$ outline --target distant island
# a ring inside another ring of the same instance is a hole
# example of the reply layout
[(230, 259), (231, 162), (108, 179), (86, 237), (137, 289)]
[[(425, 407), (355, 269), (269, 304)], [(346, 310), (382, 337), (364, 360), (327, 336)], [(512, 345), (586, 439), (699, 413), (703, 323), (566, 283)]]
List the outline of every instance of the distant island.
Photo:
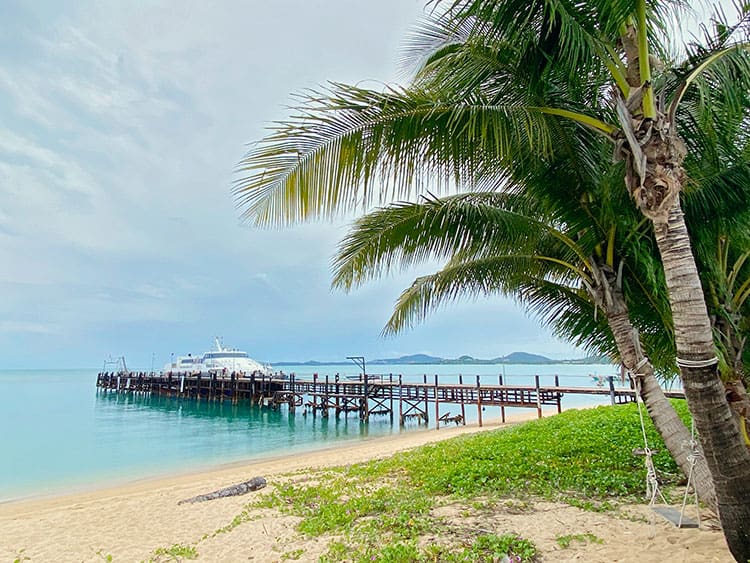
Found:
[[(540, 355), (523, 352), (514, 352), (505, 356), (488, 359), (480, 359), (467, 355), (463, 355), (457, 358), (449, 359), (422, 354), (408, 355), (394, 358), (367, 360), (367, 365), (402, 365), (406, 364), (421, 365), (475, 365), (518, 364), (538, 365), (555, 364), (608, 364), (612, 362), (605, 356), (591, 356), (579, 359), (555, 360)], [(296, 361), (289, 361), (271, 362), (276, 365), (307, 366), (332, 365), (351, 365), (351, 361), (311, 361), (302, 362)]]

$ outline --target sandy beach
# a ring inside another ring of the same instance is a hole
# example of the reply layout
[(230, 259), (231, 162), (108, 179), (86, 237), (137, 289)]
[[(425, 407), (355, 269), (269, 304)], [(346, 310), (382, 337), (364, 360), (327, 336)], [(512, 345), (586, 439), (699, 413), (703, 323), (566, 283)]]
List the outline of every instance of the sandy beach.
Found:
[[(327, 550), (324, 538), (308, 539), (295, 530), (296, 518), (267, 509), (254, 509), (258, 513), (228, 533), (211, 535), (231, 522), (257, 493), (179, 506), (178, 501), (264, 475), (270, 487), (289, 479), (292, 472), (370, 460), (461, 434), (498, 429), (499, 421), (486, 421), (483, 428), (471, 425), (430, 430), (413, 429), (396, 436), (370, 439), (325, 450), (221, 467), (211, 471), (135, 482), (125, 485), (69, 495), (0, 504), (0, 561), (69, 562), (175, 560), (155, 557), (154, 550), (179, 544), (196, 546), (199, 561), (282, 561), (282, 555), (297, 550), (300, 561), (314, 561)], [(619, 514), (587, 512), (567, 505), (539, 501), (519, 512), (504, 505), (491, 514), (473, 515), (461, 505), (440, 506), (441, 516), (464, 526), (476, 519), (481, 528), (500, 534), (513, 531), (537, 544), (543, 561), (632, 562), (664, 561), (677, 562), (728, 562), (732, 560), (714, 520), (704, 518), (702, 529), (678, 529), (650, 513), (646, 506), (627, 507)], [(602, 543), (575, 543), (563, 549), (555, 539), (566, 534), (594, 534)]]

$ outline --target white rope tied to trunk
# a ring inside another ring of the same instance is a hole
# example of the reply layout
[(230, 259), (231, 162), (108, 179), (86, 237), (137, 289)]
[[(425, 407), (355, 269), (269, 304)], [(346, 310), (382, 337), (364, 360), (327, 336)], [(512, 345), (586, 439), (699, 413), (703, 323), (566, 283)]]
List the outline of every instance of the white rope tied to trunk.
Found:
[[(642, 409), (641, 387), (639, 379), (636, 382), (636, 398), (644, 446), (644, 458), (646, 470), (646, 496), (649, 500), (649, 507), (653, 508), (658, 498), (665, 504), (668, 504), (660, 488), (656, 471), (652, 458), (654, 453), (649, 446)], [(651, 535), (653, 538), (654, 526), (655, 522), (652, 514), (651, 525)], [(647, 361), (647, 358), (643, 358)]]
[(709, 359), (703, 360), (689, 360), (680, 358), (676, 358), (676, 362), (679, 367), (683, 368), (700, 368), (713, 366), (719, 362), (719, 359), (715, 356)]
[[(655, 452), (651, 449), (648, 441), (643, 410), (644, 403), (641, 394), (642, 388), (641, 379), (635, 379), (636, 388), (636, 400), (644, 445), (644, 458), (646, 470), (646, 497), (649, 501), (649, 507), (652, 511), (650, 523), (650, 537), (655, 536), (655, 506), (659, 500), (666, 506), (668, 503), (659, 485), (658, 476), (652, 458)], [(693, 481), (695, 465), (701, 454), (696, 438), (694, 420), (691, 424), (691, 438), (686, 445), (691, 449), (686, 458), (690, 465), (687, 477), (687, 482), (678, 521), (671, 520), (678, 528), (682, 528), (685, 517), (685, 512), (691, 484), (692, 484), (694, 500), (696, 505), (698, 521), (698, 527), (700, 527), (700, 513), (697, 489)], [(649, 359), (645, 357), (637, 366), (636, 371)]]
[(681, 527), (683, 521), (691, 484), (693, 487), (694, 502), (696, 507), (698, 526), (700, 528), (701, 521), (700, 506), (697, 488), (693, 480), (694, 471), (697, 461), (701, 456), (701, 452), (695, 434), (695, 424), (693, 419), (691, 422), (691, 438), (688, 444), (691, 452), (685, 457), (690, 464), (690, 468), (683, 498), (678, 526)]
[(639, 373), (640, 369), (650, 361), (648, 357), (644, 355), (641, 360), (637, 363), (633, 370), (633, 373), (638, 376), (642, 376), (646, 374), (643, 374)]

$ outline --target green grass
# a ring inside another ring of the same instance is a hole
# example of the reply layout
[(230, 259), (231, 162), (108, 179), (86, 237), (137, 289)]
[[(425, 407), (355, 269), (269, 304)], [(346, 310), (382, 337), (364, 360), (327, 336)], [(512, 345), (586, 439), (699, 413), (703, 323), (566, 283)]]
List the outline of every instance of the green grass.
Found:
[(282, 560), (297, 560), (304, 554), (305, 550), (300, 548), (301, 549), (296, 549), (292, 551), (283, 553), (280, 558)]
[[(513, 561), (536, 561), (536, 549), (532, 542), (501, 529), (497, 535), (469, 528), (462, 529), (438, 516), (434, 509), (444, 504), (460, 504), (462, 518), (480, 515), (486, 509), (533, 510), (533, 505), (523, 499), (538, 498), (567, 502), (588, 510), (612, 510), (621, 502), (642, 501), (645, 490), (645, 470), (642, 458), (632, 456), (632, 449), (644, 446), (636, 404), (574, 411), (506, 429), (456, 438), (403, 453), (384, 460), (327, 470), (313, 475), (314, 481), (283, 484), (249, 507), (222, 531), (229, 531), (256, 507), (270, 508), (301, 518), (297, 529), (307, 536), (330, 536), (329, 550), (320, 561), (380, 561), (384, 562), (431, 561), (463, 562), (500, 560), (507, 556)], [(650, 448), (660, 450), (653, 460), (665, 490), (680, 474), (653, 427), (646, 422)], [(557, 538), (562, 543), (598, 541), (594, 535), (586, 534)], [(679, 413), (686, 418), (685, 402), (674, 402)]]
[(196, 547), (188, 545), (176, 544), (169, 547), (160, 547), (154, 550), (152, 558), (149, 561), (149, 563), (174, 562), (178, 562), (186, 560), (193, 560), (198, 558), (198, 553)]
[[(637, 498), (644, 493), (645, 472), (643, 459), (632, 455), (632, 449), (643, 446), (640, 424), (636, 404), (565, 412), (559, 415), (535, 421), (504, 430), (463, 437), (427, 446), (378, 462), (357, 466), (350, 473), (364, 475), (403, 474), (411, 484), (427, 494), (450, 494), (468, 498), (489, 493), (506, 496), (528, 493), (550, 499), (558, 499), (567, 495), (588, 499)], [(667, 483), (678, 480), (679, 470), (664, 447), (658, 434), (648, 420), (647, 431), (650, 446), (661, 451), (653, 458), (659, 477)], [(686, 414), (685, 402), (676, 402), (676, 408)]]
[(501, 561), (505, 558), (513, 562), (532, 562), (537, 560), (537, 551), (532, 542), (512, 534), (498, 536), (494, 534), (480, 534), (469, 545), (451, 546), (432, 545), (420, 548), (415, 542), (405, 542), (401, 541), (359, 550), (341, 542), (334, 543), (327, 554), (321, 558), (321, 563), (332, 563), (344, 560), (356, 563), (431, 563), (437, 561), (444, 563), (479, 563)]
[(573, 541), (585, 544), (588, 543), (595, 543), (599, 544), (603, 543), (603, 540), (595, 535), (590, 533), (586, 533), (584, 534), (575, 534), (560, 536), (556, 538), (558, 545), (564, 549), (567, 549)]

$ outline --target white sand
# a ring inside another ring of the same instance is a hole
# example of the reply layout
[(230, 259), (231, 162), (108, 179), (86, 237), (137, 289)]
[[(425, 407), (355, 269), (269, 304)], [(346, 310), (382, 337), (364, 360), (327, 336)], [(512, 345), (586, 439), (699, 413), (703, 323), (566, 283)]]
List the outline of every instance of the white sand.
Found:
[[(282, 553), (304, 549), (299, 561), (315, 561), (326, 549), (325, 539), (307, 539), (293, 529), (298, 519), (267, 510), (257, 512), (258, 518), (242, 524), (230, 532), (202, 539), (206, 535), (230, 523), (255, 493), (201, 503), (177, 505), (180, 500), (245, 481), (255, 476), (265, 476), (271, 487), (281, 474), (301, 469), (353, 463), (386, 456), (399, 451), (462, 434), (498, 428), (498, 421), (491, 421), (484, 426), (446, 427), (436, 430), (411, 430), (395, 436), (370, 439), (325, 450), (224, 467), (203, 473), (135, 482), (127, 485), (70, 495), (0, 504), (0, 561), (63, 562), (99, 562), (111, 555), (114, 562), (148, 561), (156, 548), (182, 544), (197, 545), (198, 561), (234, 562), (245, 561), (280, 561)], [(450, 506), (440, 508), (440, 515), (463, 527), (474, 524), (476, 528), (500, 534), (512, 531), (536, 543), (545, 561), (628, 562), (732, 562), (721, 533), (710, 525), (700, 530), (675, 528), (657, 517), (654, 524), (649, 524), (650, 514), (646, 507), (636, 506), (628, 510), (641, 518), (625, 519), (609, 514), (587, 512), (562, 504), (539, 502), (526, 511), (499, 505), (489, 514), (467, 515), (466, 507)], [(555, 542), (558, 536), (588, 533), (602, 539), (603, 543), (574, 543), (564, 550)], [(514, 419), (533, 417), (536, 413)]]

